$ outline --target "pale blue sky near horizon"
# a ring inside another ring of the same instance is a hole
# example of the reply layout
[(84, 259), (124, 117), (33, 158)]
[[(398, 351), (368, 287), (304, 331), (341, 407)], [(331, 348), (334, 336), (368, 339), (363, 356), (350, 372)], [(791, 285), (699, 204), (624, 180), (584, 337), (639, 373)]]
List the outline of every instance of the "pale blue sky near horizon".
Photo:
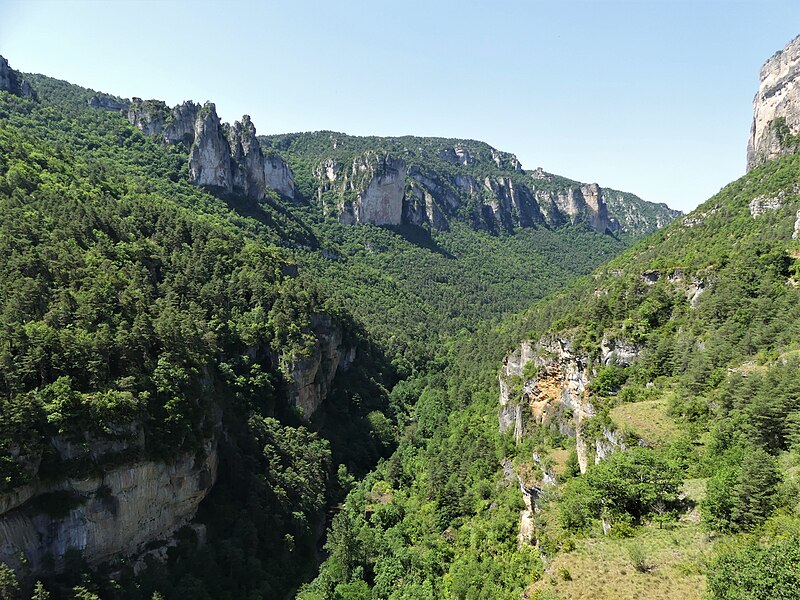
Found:
[(162, 99), (171, 105), (188, 99), (215, 102), (221, 117), (229, 122), (249, 113), (260, 134), (329, 130), (358, 135), (412, 135), (478, 139), (517, 155), (526, 169), (538, 167), (567, 177), (635, 193), (686, 212), (744, 173), (746, 147), (760, 66), (800, 32), (799, 0), (681, 0), (485, 1), (407, 0), (395, 3), (350, 0), (277, 2), (148, 0), (0, 0), (0, 52), (16, 70), (41, 73), (118, 96)]

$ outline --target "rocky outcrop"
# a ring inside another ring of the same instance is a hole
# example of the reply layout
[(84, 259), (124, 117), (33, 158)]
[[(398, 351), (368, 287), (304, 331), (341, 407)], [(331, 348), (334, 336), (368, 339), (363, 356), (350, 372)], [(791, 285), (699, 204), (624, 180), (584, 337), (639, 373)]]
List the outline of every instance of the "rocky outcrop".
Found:
[(25, 557), (29, 569), (36, 574), (61, 571), (69, 551), (77, 551), (92, 566), (141, 552), (147, 545), (159, 540), (166, 540), (193, 518), (199, 504), (208, 493), (217, 477), (217, 453), (215, 443), (209, 440), (201, 452), (179, 456), (173, 462), (145, 461), (127, 464), (85, 477), (68, 477), (56, 482), (46, 483), (40, 480), (26, 487), (24, 503), (16, 490), (0, 496), (0, 544), (0, 560), (15, 568), (19, 567), (20, 554)]
[(648, 203), (631, 194), (605, 188), (602, 191), (608, 213), (611, 219), (617, 223), (620, 231), (642, 235), (650, 234), (664, 227), (682, 215), (681, 211), (672, 209), (663, 203)]
[(345, 347), (342, 342), (342, 328), (328, 314), (317, 313), (312, 316), (311, 328), (316, 339), (316, 343), (307, 356), (291, 356), (285, 365), (285, 370), (289, 376), (289, 400), (292, 405), (299, 409), (305, 419), (310, 419), (320, 406), (330, 390), (334, 377), (339, 369), (344, 370), (350, 367), (355, 359), (355, 349)]
[(327, 214), (334, 215), (343, 224), (369, 223), (375, 225), (427, 225), (440, 230), (449, 229), (449, 220), (463, 214), (465, 205), (471, 207), (473, 226), (489, 230), (511, 232), (518, 228), (545, 226), (557, 227), (567, 223), (583, 223), (601, 233), (619, 231), (620, 225), (608, 212), (602, 189), (598, 184), (565, 183), (561, 186), (553, 186), (552, 177), (542, 171), (538, 178), (525, 174), (515, 156), (492, 149), (488, 157), (481, 157), (494, 163), (489, 170), (499, 167), (515, 175), (475, 175), (482, 163), (465, 146), (456, 145), (438, 149), (435, 159), (452, 165), (444, 169), (432, 163), (429, 168), (418, 163), (406, 167), (407, 161), (389, 153), (367, 152), (347, 163), (331, 158), (320, 163), (314, 171), (319, 183), (317, 195)]
[(36, 97), (29, 83), (16, 71), (11, 68), (8, 62), (4, 57), (0, 56), (0, 91), (6, 91), (18, 96), (27, 97)]
[(783, 197), (760, 196), (753, 199), (749, 204), (749, 208), (751, 215), (754, 219), (770, 211), (780, 209), (783, 205)]
[(449, 230), (449, 225), (445, 216), (434, 199), (433, 195), (426, 189), (414, 181), (411, 181), (408, 186), (403, 204), (403, 222), (419, 226), (429, 223), (435, 228), (439, 230)]
[(286, 162), (277, 155), (267, 155), (264, 161), (264, 168), (265, 184), (283, 196), (292, 199), (296, 196), (295, 176), (292, 170)]
[(404, 160), (394, 157), (387, 153), (378, 153), (368, 152), (355, 158), (346, 171), (343, 163), (330, 159), (316, 168), (316, 175), (321, 181), (318, 193), (321, 199), (326, 192), (333, 191), (335, 200), (333, 206), (326, 206), (327, 212), (335, 214), (339, 222), (345, 224), (399, 225), (403, 223), (404, 204), (406, 185), (406, 164)]
[(589, 400), (588, 387), (590, 376), (587, 358), (574, 354), (569, 339), (552, 337), (544, 339), (536, 344), (525, 342), (516, 350), (506, 357), (500, 377), (500, 431), (507, 431), (513, 422), (515, 440), (519, 441), (531, 426), (545, 424), (558, 428), (563, 434), (575, 437), (581, 472), (585, 471), (587, 463), (586, 445), (581, 435), (581, 424), (596, 413)]
[(608, 210), (604, 200), (602, 189), (597, 183), (591, 184), (569, 185), (557, 191), (547, 190), (539, 191), (536, 196), (537, 201), (541, 207), (544, 218), (549, 225), (558, 226), (565, 222), (577, 223), (581, 221), (600, 233), (612, 233), (620, 229), (619, 223), (608, 214)]
[[(512, 430), (517, 443), (533, 425), (546, 425), (557, 428), (561, 433), (575, 438), (580, 471), (585, 473), (589, 458), (588, 446), (583, 431), (584, 422), (596, 413), (589, 394), (589, 384), (594, 374), (594, 366), (587, 356), (581, 355), (573, 351), (571, 339), (549, 336), (536, 343), (527, 341), (506, 357), (499, 377), (500, 389), (499, 427), (501, 432)], [(624, 340), (603, 339), (598, 363), (628, 365), (639, 356), (641, 348)], [(603, 432), (607, 441), (614, 440), (612, 432)], [(601, 451), (604, 456), (609, 450), (601, 443)]]
[(800, 210), (798, 210), (796, 214), (796, 218), (794, 224), (793, 230), (792, 239), (800, 239)]
[(231, 152), (213, 103), (206, 103), (199, 112), (194, 127), (194, 141), (189, 154), (189, 169), (191, 181), (196, 185), (209, 188), (217, 191), (229, 193), (233, 191), (233, 176), (231, 162)]
[(163, 101), (153, 100), (144, 101), (134, 96), (128, 109), (127, 116), (130, 123), (135, 126), (146, 135), (151, 136), (159, 135), (164, 128), (169, 109)]
[(256, 129), (248, 114), (232, 125), (224, 124), (220, 121), (214, 104), (208, 102), (202, 107), (190, 101), (178, 105), (170, 110), (163, 101), (134, 98), (129, 107), (125, 108), (129, 122), (148, 136), (161, 138), (162, 143), (171, 145), (182, 144), (189, 153), (189, 172), (192, 183), (219, 193), (234, 193), (258, 201), (265, 199), (267, 188), (291, 199), (295, 197), (294, 174), (286, 162), (276, 155), (265, 156), (256, 135)]
[(376, 163), (366, 162), (353, 167), (359, 170), (360, 174), (366, 172), (368, 183), (365, 188), (357, 192), (354, 208), (356, 222), (363, 223), (371, 223), (377, 225), (399, 225), (402, 221), (402, 212), (405, 187), (405, 179), (406, 163), (401, 159), (396, 159), (386, 155)]
[(760, 72), (760, 85), (753, 102), (754, 114), (747, 151), (747, 169), (749, 170), (767, 161), (783, 155), (796, 152), (800, 144), (800, 35), (765, 62)]
[(171, 112), (171, 117), (164, 127), (164, 141), (169, 144), (183, 144), (187, 150), (191, 147), (194, 142), (195, 136), (195, 125), (201, 106), (191, 101), (187, 101), (174, 107)]
[(237, 121), (228, 129), (228, 140), (232, 162), (231, 166), (233, 170), (233, 187), (242, 195), (259, 200), (263, 198), (266, 185), (264, 158), (258, 141), (256, 137), (256, 130), (250, 119), (249, 115), (244, 115), (241, 121)]

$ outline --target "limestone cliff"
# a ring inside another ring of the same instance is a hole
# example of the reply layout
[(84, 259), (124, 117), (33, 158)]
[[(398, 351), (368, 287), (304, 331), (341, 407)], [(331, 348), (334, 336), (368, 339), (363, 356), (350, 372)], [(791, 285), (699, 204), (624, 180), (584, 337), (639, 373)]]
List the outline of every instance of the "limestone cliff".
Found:
[[(181, 455), (169, 462), (151, 460), (128, 463), (82, 477), (65, 477), (55, 480), (38, 480), (0, 496), (0, 561), (18, 568), (21, 552), (33, 573), (59, 572), (63, 566), (65, 556), (71, 551), (78, 551), (89, 564), (94, 566), (125, 556), (132, 556), (142, 551), (146, 545), (167, 539), (194, 517), (199, 504), (208, 493), (216, 480), (217, 466), (217, 453), (215, 440), (208, 440), (202, 452)], [(60, 444), (54, 440), (60, 452), (69, 454), (68, 444)]]
[[(359, 138), (331, 132), (261, 137), (262, 141), (300, 169), (313, 163), (317, 189), (302, 190), (308, 200), (315, 199), (326, 214), (345, 224), (369, 223), (375, 225), (414, 225), (446, 230), (454, 220), (466, 220), (476, 229), (510, 233), (518, 229), (561, 226), (581, 223), (601, 233), (625, 232), (639, 235), (653, 231), (679, 214), (662, 205), (648, 203), (632, 195), (604, 189), (597, 184), (585, 184), (547, 173), (540, 169), (525, 172), (516, 156), (472, 140), (447, 140), (439, 138)], [(607, 192), (626, 212), (624, 224), (613, 214), (606, 202)]]
[[(476, 218), (480, 226), (493, 230), (512, 232), (516, 227), (554, 226), (582, 222), (601, 233), (617, 231), (620, 226), (608, 213), (600, 187), (596, 184), (570, 185), (559, 191), (535, 191), (535, 184), (526, 184), (523, 179), (501, 176), (484, 176), (481, 180), (468, 173), (449, 175), (417, 165), (408, 167), (406, 161), (386, 153), (382, 154), (368, 152), (353, 160), (348, 170), (337, 160), (327, 160), (315, 170), (321, 184), (316, 195), (323, 199), (329, 191), (336, 191), (335, 202), (328, 202), (326, 212), (335, 214), (340, 222), (345, 224), (368, 223), (375, 225), (426, 224), (441, 230), (448, 229), (448, 217), (452, 218), (463, 205), (472, 204), (483, 207)], [(464, 147), (442, 149), (438, 157), (452, 164), (467, 166), (476, 162)]]
[[(586, 472), (589, 456), (589, 443), (594, 446), (596, 461), (605, 456), (618, 442), (612, 431), (604, 430), (604, 440), (586, 440), (583, 430), (585, 421), (596, 414), (589, 392), (589, 384), (594, 374), (595, 367), (588, 357), (574, 351), (572, 340), (566, 337), (548, 336), (535, 343), (527, 341), (506, 357), (499, 377), (500, 389), (499, 425), (502, 432), (512, 430), (518, 443), (531, 425), (546, 425), (557, 428), (561, 433), (574, 437), (581, 472)], [(638, 356), (639, 348), (622, 340), (606, 339), (601, 347), (600, 364), (628, 365)]]
[(759, 88), (753, 102), (754, 114), (747, 151), (747, 169), (749, 170), (767, 161), (783, 155), (796, 152), (800, 144), (800, 35), (783, 49), (768, 59), (761, 69)]
[(186, 149), (191, 148), (195, 138), (195, 125), (201, 106), (191, 101), (187, 101), (174, 107), (171, 112), (171, 116), (164, 128), (164, 139), (167, 144), (183, 144)]
[(318, 409), (329, 392), (334, 378), (338, 370), (347, 370), (355, 359), (355, 349), (344, 347), (341, 326), (325, 313), (317, 313), (312, 316), (311, 329), (317, 341), (307, 356), (289, 356), (284, 368), (289, 373), (289, 402), (300, 410), (304, 418), (310, 419)]
[(228, 140), (232, 161), (231, 165), (233, 170), (233, 188), (239, 191), (242, 195), (258, 200), (264, 197), (266, 185), (264, 158), (258, 141), (256, 137), (256, 130), (248, 114), (244, 115), (241, 121), (237, 121), (228, 129)]
[(221, 193), (234, 193), (258, 201), (265, 199), (267, 189), (271, 189), (290, 199), (295, 197), (294, 172), (279, 156), (272, 154), (265, 156), (256, 134), (256, 129), (249, 115), (245, 115), (232, 125), (224, 124), (219, 120), (214, 103), (207, 102), (203, 107), (189, 101), (178, 105), (171, 109), (162, 101), (134, 99), (126, 109), (129, 122), (150, 137), (159, 137), (163, 143), (171, 145), (182, 144), (189, 153), (189, 172), (192, 183)]
[(19, 73), (11, 68), (8, 62), (4, 57), (0, 56), (0, 91), (6, 91), (18, 96), (29, 97), (34, 97), (34, 93), (29, 84)]
[(266, 185), (283, 196), (292, 199), (296, 196), (295, 177), (294, 173), (287, 163), (278, 156), (273, 154), (265, 156), (264, 165), (264, 173)]
[[(402, 159), (395, 158), (388, 154), (367, 153), (354, 159), (349, 170), (338, 179), (335, 174), (327, 180), (338, 188), (340, 201), (334, 209), (338, 214), (339, 221), (346, 224), (365, 223), (376, 225), (400, 225), (402, 221), (405, 186), (406, 164)], [(326, 176), (330, 167), (326, 166)]]
[(133, 97), (127, 112), (127, 117), (130, 123), (135, 126), (146, 135), (150, 136), (154, 136), (158, 134), (163, 130), (168, 114), (168, 108), (164, 102), (156, 100), (143, 101), (141, 98)]
[(191, 181), (198, 186), (210, 188), (217, 191), (231, 193), (233, 189), (233, 178), (230, 147), (223, 131), (214, 103), (206, 103), (199, 112), (194, 127), (194, 141), (189, 154), (189, 169)]
[[(60, 572), (68, 555), (76, 550), (92, 567), (115, 562), (124, 557), (136, 557), (160, 544), (169, 544), (173, 535), (195, 518), (198, 507), (216, 482), (218, 459), (217, 444), (226, 434), (222, 427), (222, 414), (215, 407), (213, 432), (198, 451), (178, 454), (170, 459), (147, 458), (144, 427), (139, 423), (111, 424), (101, 433), (75, 432), (47, 439), (47, 452), (59, 466), (55, 474), (43, 473), (43, 452), (25, 456), (20, 448), (11, 448), (10, 456), (22, 465), (29, 476), (29, 482), (0, 494), (0, 561), (19, 569), (21, 552), (31, 572), (37, 575)], [(355, 349), (344, 344), (341, 324), (325, 313), (314, 313), (308, 328), (314, 339), (306, 354), (270, 357), (276, 366), (281, 361), (288, 380), (286, 401), (299, 409), (305, 419), (311, 419), (330, 392), (336, 372), (349, 369), (356, 358)], [(68, 465), (92, 465), (70, 475)], [(213, 377), (206, 374), (208, 391), (214, 389)]]

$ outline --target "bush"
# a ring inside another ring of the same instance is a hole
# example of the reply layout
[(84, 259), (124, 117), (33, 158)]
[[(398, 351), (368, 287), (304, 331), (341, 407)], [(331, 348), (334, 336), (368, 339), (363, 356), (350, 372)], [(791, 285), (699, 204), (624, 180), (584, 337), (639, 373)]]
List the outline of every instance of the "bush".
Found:
[(632, 543), (627, 548), (627, 552), (632, 565), (638, 572), (643, 573), (649, 572), (652, 568), (645, 551), (640, 544)]
[(779, 540), (763, 547), (755, 540), (749, 541), (742, 547), (721, 553), (708, 569), (708, 588), (714, 600), (734, 600), (795, 599), (800, 597), (800, 541), (795, 537)]

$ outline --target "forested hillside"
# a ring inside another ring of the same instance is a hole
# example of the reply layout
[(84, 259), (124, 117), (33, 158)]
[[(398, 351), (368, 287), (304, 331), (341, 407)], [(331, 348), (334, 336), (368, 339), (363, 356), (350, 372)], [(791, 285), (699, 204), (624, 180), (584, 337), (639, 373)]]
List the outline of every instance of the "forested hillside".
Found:
[(341, 221), (366, 219), (369, 223), (386, 216), (351, 214), (353, 204), (363, 203), (370, 194), (369, 176), (375, 171), (390, 183), (395, 171), (405, 182), (396, 191), (402, 194), (402, 208), (396, 223), (425, 225), (435, 230), (447, 230), (455, 222), (468, 223), (472, 228), (492, 232), (509, 232), (544, 225), (557, 227), (564, 224), (582, 222), (601, 233), (610, 232), (629, 240), (656, 231), (681, 213), (663, 205), (645, 201), (633, 194), (583, 183), (546, 172), (540, 167), (526, 171), (515, 155), (498, 150), (483, 142), (471, 140), (419, 137), (357, 137), (335, 132), (318, 132), (263, 136), (259, 138), (266, 149), (284, 158), (297, 174), (297, 194)]
[[(508, 231), (477, 229), (455, 219), (446, 230), (409, 224), (387, 227), (342, 224), (325, 218), (310, 200), (286, 198), (268, 188), (255, 196), (194, 186), (189, 147), (157, 140), (120, 112), (125, 101), (43, 76), (25, 75), (11, 92), (0, 90), (0, 244), (2, 248), (0, 346), (0, 592), (4, 597), (113, 598), (269, 598), (289, 596), (315, 573), (326, 516), (374, 465), (394, 465), (393, 485), (407, 485), (428, 467), (423, 455), (418, 469), (402, 465), (401, 457), (427, 447), (429, 437), (451, 440), (440, 448), (438, 498), (480, 485), (482, 492), (461, 499), (461, 508), (436, 516), (437, 528), (497, 496), (504, 520), (513, 515), (513, 494), (489, 483), (509, 441), (493, 432), (484, 409), (493, 402), (489, 377), (509, 344), (498, 342), (494, 328), (501, 318), (554, 291), (623, 250), (633, 236), (599, 233), (580, 221)], [(445, 486), (456, 461), (470, 476)], [(352, 531), (335, 522), (330, 544)], [(445, 394), (443, 384), (459, 372), (460, 385)], [(461, 440), (479, 448), (456, 458)], [(421, 533), (429, 526), (422, 506)]]
[[(797, 597), (800, 484), (798, 474), (800, 311), (800, 196), (800, 156), (792, 155), (754, 169), (690, 214), (643, 241), (588, 276), (536, 305), (507, 327), (450, 347), (453, 362), (439, 375), (406, 382), (402, 388), (415, 399), (413, 417), (395, 454), (358, 485), (335, 520), (328, 541), (331, 554), (318, 578), (300, 597), (449, 597), (620, 598), (750, 598)], [(505, 358), (498, 390), (496, 348), (514, 338), (527, 340)]]

